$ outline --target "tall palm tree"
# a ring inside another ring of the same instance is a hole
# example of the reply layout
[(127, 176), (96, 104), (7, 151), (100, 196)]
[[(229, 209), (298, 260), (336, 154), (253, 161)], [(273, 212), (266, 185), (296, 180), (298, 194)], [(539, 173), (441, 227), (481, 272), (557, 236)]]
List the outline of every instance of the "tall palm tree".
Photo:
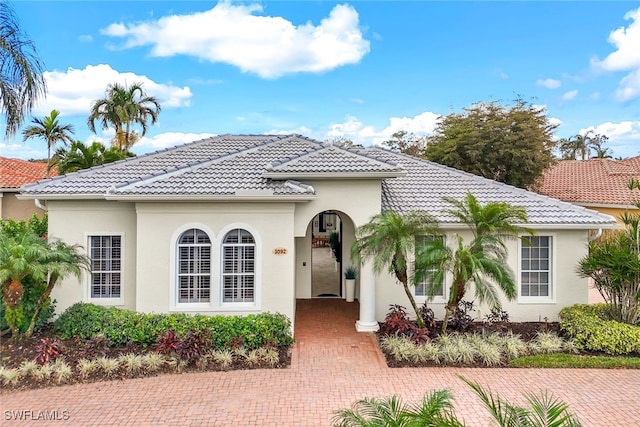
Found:
[(463, 200), (444, 198), (452, 207), (444, 212), (468, 227), (472, 234), (471, 242), (465, 244), (464, 238), (456, 234), (456, 249), (449, 247), (443, 239), (428, 239), (418, 250), (416, 256), (414, 282), (419, 283), (425, 281), (428, 285), (424, 291), (432, 298), (448, 273), (453, 279), (450, 289), (448, 301), (446, 305), (442, 331), (446, 331), (448, 319), (453, 313), (471, 285), (474, 284), (476, 300), (481, 303), (486, 303), (495, 311), (501, 307), (500, 299), (497, 293), (495, 283), (511, 301), (516, 295), (516, 284), (514, 275), (507, 263), (507, 250), (505, 241), (516, 238), (523, 233), (533, 233), (515, 224), (527, 222), (526, 210), (501, 202), (493, 202), (481, 205), (471, 193), (467, 193)]
[(25, 116), (29, 114), (39, 99), (46, 95), (46, 85), (43, 73), (43, 64), (38, 58), (36, 49), (33, 43), (20, 29), (15, 14), (6, 1), (0, 1), (0, 113), (6, 116), (6, 129), (5, 133), (7, 138), (13, 136), (23, 123)]
[(408, 261), (415, 250), (416, 237), (435, 234), (438, 228), (436, 220), (426, 212), (414, 211), (404, 215), (388, 210), (371, 218), (369, 222), (358, 229), (356, 234), (357, 238), (351, 249), (351, 256), (354, 261), (372, 260), (374, 272), (379, 275), (385, 268), (401, 283), (417, 317), (416, 321), (420, 328), (425, 328), (424, 322), (418, 312), (418, 308), (409, 286), (408, 269)]
[(571, 137), (561, 139), (559, 145), (563, 160), (577, 160), (578, 156), (582, 160), (589, 158), (590, 149), (588, 136), (586, 135), (577, 134)]
[[(146, 94), (141, 83), (135, 83), (129, 86), (112, 83), (107, 86), (104, 98), (94, 101), (91, 106), (91, 111), (87, 123), (90, 130), (95, 133), (96, 129), (95, 122), (99, 120), (102, 130), (113, 126), (116, 132), (113, 141), (114, 145), (118, 146), (120, 150), (128, 150), (138, 139), (147, 133), (147, 122), (156, 123), (161, 110), (161, 106), (156, 98)], [(142, 129), (140, 136), (130, 128), (135, 125), (139, 125)]]
[[(72, 133), (74, 132), (74, 127), (70, 124), (61, 125), (58, 119), (60, 115), (59, 111), (54, 109), (49, 116), (45, 116), (44, 119), (34, 118), (31, 123), (35, 123), (23, 130), (23, 141), (33, 138), (39, 138), (44, 139), (47, 143), (47, 163), (50, 164), (51, 160), (51, 149), (59, 142), (66, 144), (73, 141)], [(49, 177), (49, 168), (47, 168), (46, 176)]]
[(68, 149), (59, 148), (51, 159), (50, 168), (57, 167), (59, 174), (69, 173), (88, 168), (117, 161), (134, 156), (134, 154), (128, 151), (122, 151), (114, 146), (107, 149), (101, 142), (94, 142), (88, 146), (80, 141), (73, 141)]

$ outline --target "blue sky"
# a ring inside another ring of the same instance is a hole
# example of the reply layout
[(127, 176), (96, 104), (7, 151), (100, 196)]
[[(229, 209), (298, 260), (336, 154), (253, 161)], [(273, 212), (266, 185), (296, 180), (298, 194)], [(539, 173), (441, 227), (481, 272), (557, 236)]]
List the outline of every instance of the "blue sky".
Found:
[[(148, 93), (158, 98), (164, 106), (158, 121), (133, 150), (143, 153), (221, 133), (299, 133), (322, 140), (345, 137), (366, 145), (379, 144), (399, 129), (428, 136), (439, 117), (479, 101), (509, 102), (517, 96), (546, 107), (550, 118), (560, 123), (556, 136), (566, 137), (592, 129), (608, 136), (615, 156), (631, 156), (640, 154), (640, 2), (506, 2), (358, 1), (347, 3), (316, 1), (213, 2), (203, 1), (108, 1), (17, 1), (12, 4), (23, 28), (34, 41), (47, 71), (48, 97), (33, 113), (40, 118), (55, 108), (62, 112), (62, 122), (74, 124), (77, 140), (109, 142), (113, 131), (107, 130), (92, 136), (86, 125), (90, 102), (104, 95), (104, 88), (111, 82), (142, 82)], [(44, 142), (34, 140), (24, 144), (20, 137), (0, 143), (0, 155), (27, 159), (47, 157)]]

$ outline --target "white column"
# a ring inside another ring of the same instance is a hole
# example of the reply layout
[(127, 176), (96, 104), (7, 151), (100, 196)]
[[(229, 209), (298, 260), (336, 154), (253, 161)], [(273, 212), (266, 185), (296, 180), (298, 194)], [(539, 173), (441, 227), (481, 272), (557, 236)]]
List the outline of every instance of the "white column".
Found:
[(375, 318), (375, 276), (371, 262), (366, 262), (361, 265), (360, 272), (360, 292), (359, 296), (360, 312), (360, 317), (358, 321), (356, 321), (356, 328), (358, 332), (376, 332), (379, 328), (378, 323)]

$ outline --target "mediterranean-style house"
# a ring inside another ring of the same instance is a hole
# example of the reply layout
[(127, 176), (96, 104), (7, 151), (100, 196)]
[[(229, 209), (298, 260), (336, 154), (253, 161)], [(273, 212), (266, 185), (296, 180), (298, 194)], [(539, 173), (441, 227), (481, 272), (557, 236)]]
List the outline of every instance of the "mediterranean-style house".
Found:
[(42, 179), (46, 176), (46, 172), (47, 166), (46, 162), (34, 162), (4, 157), (0, 156), (0, 219), (6, 219), (25, 220), (36, 214), (41, 216), (45, 211), (38, 207), (31, 201), (20, 200), (16, 198), (22, 185), (35, 182)]
[[(436, 216), (447, 233), (470, 234), (442, 210), (447, 206), (442, 196), (461, 198), (470, 191), (482, 202), (503, 201), (526, 208), (536, 236), (529, 240), (509, 241), (509, 263), (518, 278), (518, 297), (503, 304), (513, 321), (555, 320), (560, 309), (570, 304), (587, 302), (588, 280), (576, 276), (575, 264), (586, 253), (589, 231), (618, 227), (612, 217), (420, 159), (374, 147), (364, 149), (325, 144), (299, 135), (223, 135), (24, 186), (20, 197), (35, 200), (49, 209), (49, 234), (85, 248), (92, 261), (91, 270), (80, 279), (68, 279), (54, 290), (58, 312), (79, 301), (123, 307), (144, 312), (174, 312), (246, 314), (264, 311), (279, 312), (295, 319), (296, 299), (308, 299), (327, 293), (317, 290), (312, 270), (315, 258), (328, 253), (324, 240), (330, 232), (337, 233), (342, 248), (335, 263), (335, 297), (345, 297), (342, 271), (351, 264), (348, 256), (355, 230), (383, 210), (392, 209), (402, 213), (421, 208)], [(374, 331), (392, 304), (409, 304), (401, 286), (387, 272), (377, 276), (368, 262), (360, 265), (356, 291), (360, 311), (356, 326), (359, 331)], [(448, 286), (444, 285), (442, 293), (431, 302), (437, 313), (442, 314)], [(425, 300), (423, 285), (413, 288), (419, 303)], [(480, 308), (480, 315), (487, 314), (486, 308)]]
[(640, 156), (618, 160), (599, 158), (584, 160), (564, 160), (560, 161), (548, 169), (541, 178), (537, 191), (542, 194), (604, 213), (611, 215), (617, 219), (626, 211), (640, 213), (634, 203), (640, 199), (640, 191), (628, 189), (628, 183), (632, 178), (640, 179)]

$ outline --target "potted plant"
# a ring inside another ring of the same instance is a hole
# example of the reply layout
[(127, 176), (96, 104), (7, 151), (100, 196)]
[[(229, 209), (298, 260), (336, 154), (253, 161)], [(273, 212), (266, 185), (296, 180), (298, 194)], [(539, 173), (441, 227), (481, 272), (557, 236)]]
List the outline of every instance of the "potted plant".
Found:
[(344, 272), (346, 292), (346, 302), (354, 302), (355, 294), (355, 280), (357, 276), (357, 271), (356, 267), (352, 266), (346, 267)]

